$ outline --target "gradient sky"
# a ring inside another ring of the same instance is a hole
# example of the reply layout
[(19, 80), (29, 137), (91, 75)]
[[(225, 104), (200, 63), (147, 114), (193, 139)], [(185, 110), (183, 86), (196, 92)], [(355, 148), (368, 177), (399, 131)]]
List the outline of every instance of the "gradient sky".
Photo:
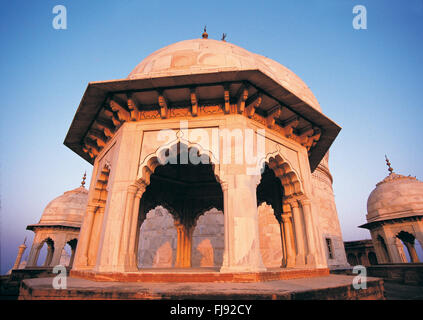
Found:
[[(37, 223), (47, 203), (67, 190), (78, 187), (85, 169), (89, 178), (93, 167), (62, 144), (88, 82), (124, 78), (143, 59), (155, 50), (178, 41), (200, 37), (205, 24), (210, 38), (220, 39), (223, 32), (227, 33), (227, 41), (280, 62), (301, 77), (313, 91), (326, 115), (343, 128), (330, 150), (330, 168), (334, 178), (335, 197), (344, 240), (356, 240), (370, 238), (368, 231), (356, 227), (365, 222), (367, 197), (375, 185), (388, 174), (384, 159), (387, 153), (395, 172), (423, 179), (422, 121), (423, 117), (422, 93), (423, 89), (423, 0), (392, 1), (372, 0), (218, 1), (147, 1), (135, 0), (45, 1), (1, 1), (0, 38), (3, 47), (0, 53), (1, 78), (0, 155), (0, 257), (1, 275), (12, 267), (20, 243), (28, 236), (26, 258), (34, 233), (25, 229), (28, 224)], [(354, 30), (352, 9), (359, 3), (367, 8), (367, 30)], [(54, 5), (64, 5), (67, 9), (67, 30), (55, 30), (52, 26)]]

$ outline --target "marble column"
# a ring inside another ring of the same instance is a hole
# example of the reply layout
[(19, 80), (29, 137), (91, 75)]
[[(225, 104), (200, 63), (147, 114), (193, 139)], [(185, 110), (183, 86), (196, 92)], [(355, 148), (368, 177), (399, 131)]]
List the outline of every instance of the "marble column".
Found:
[(304, 224), (302, 214), (299, 207), (297, 200), (293, 200), (288, 202), (292, 209), (294, 227), (295, 233), (295, 237), (297, 248), (297, 252), (295, 260), (296, 260), (296, 266), (305, 266), (305, 256), (306, 250), (304, 228)]
[(230, 251), (229, 244), (230, 243), (229, 238), (230, 233), (229, 229), (229, 225), (228, 204), (228, 183), (224, 182), (221, 185), (223, 196), (223, 200), (224, 228), (224, 249), (223, 256), (222, 269), (227, 269), (231, 264), (229, 260), (230, 255)]
[(406, 263), (408, 262), (407, 259), (403, 245), (403, 243), (400, 239), (396, 238), (395, 237), (395, 241), (394, 241), (397, 252), (400, 259), (401, 263)]
[(124, 268), (125, 262), (126, 257), (127, 259), (129, 241), (130, 231), (130, 226), (133, 209), (135, 200), (135, 196), (138, 189), (138, 187), (134, 185), (129, 185), (127, 192), (125, 209), (124, 216), (122, 223), (122, 229), (121, 234), (119, 252), (120, 250), (119, 257), (119, 268)]
[(132, 213), (130, 217), (130, 222), (128, 243), (128, 247), (125, 260), (125, 271), (132, 271), (130, 272), (138, 271), (137, 262), (137, 252), (135, 252), (136, 245), (136, 241), (138, 241), (137, 236), (138, 232), (137, 231), (138, 224), (140, 203), (142, 196), (146, 189), (146, 185), (142, 184), (135, 195), (134, 204), (132, 208)]
[(280, 218), (278, 219), (280, 231), (281, 241), (282, 255), (281, 268), (286, 268), (287, 262), (287, 253), (286, 242), (285, 238), (286, 238), (284, 229), (284, 225), (282, 217), (280, 215)]
[[(402, 251), (404, 249), (403, 248), (400, 241), (392, 231), (388, 228), (384, 227), (382, 231), (385, 241), (391, 264), (392, 263), (402, 263), (403, 259), (401, 258), (400, 251), (398, 248), (399, 245)], [(398, 242), (398, 247), (397, 244), (397, 240)]]
[(47, 255), (43, 264), (43, 267), (48, 267), (50, 266), (52, 262), (53, 256), (56, 251), (55, 252), (55, 247), (48, 245), (47, 250)]
[[(77, 255), (75, 263), (75, 267), (84, 266), (88, 266), (88, 260), (89, 246), (91, 239), (91, 235), (93, 227), (94, 217), (94, 213), (97, 207), (93, 205), (88, 205), (86, 215), (84, 219), (83, 226), (81, 229), (79, 240), (78, 250), (76, 254)], [(78, 256), (80, 251), (82, 256), (78, 257)]]
[(415, 245), (408, 242), (404, 242), (405, 246), (406, 246), (410, 256), (411, 260), (412, 263), (416, 263), (420, 262), (416, 251), (414, 246)]
[(177, 222), (175, 224), (177, 231), (177, 249), (175, 265), (176, 268), (187, 268), (191, 267), (191, 260), (192, 238), (193, 228), (188, 227), (181, 223)]
[(256, 196), (256, 188), (260, 180), (260, 176), (244, 174), (239, 174), (227, 176), (228, 190), (224, 192), (225, 224), (225, 233), (226, 245), (225, 249), (228, 262), (221, 267), (221, 272), (252, 272), (265, 271), (266, 269), (263, 264), (260, 251), (258, 225), (257, 201)]
[(284, 214), (282, 214), (282, 218), (283, 222), (285, 239), (287, 255), (286, 256), (286, 266), (287, 268), (291, 268), (295, 266), (295, 256), (296, 258), (293, 232), (291, 214), (289, 211), (284, 210)]
[(37, 240), (37, 236), (36, 236), (33, 241), (33, 242), (29, 255), (27, 263), (25, 268), (29, 268), (35, 266), (37, 262), (38, 257), (40, 250), (40, 243), (38, 238)]
[(306, 258), (306, 264), (309, 266), (316, 266), (317, 245), (315, 242), (315, 229), (313, 224), (313, 220), (311, 210), (311, 201), (307, 199), (304, 199), (300, 201), (303, 211), (305, 223), (307, 239), (307, 249), (308, 247)]
[(75, 255), (76, 248), (71, 248), (71, 255), (69, 263), (69, 267), (72, 268), (73, 266)]
[(49, 266), (53, 267), (60, 264), (60, 260), (62, 255), (62, 253), (66, 244), (66, 241), (64, 237), (62, 237), (54, 239), (54, 248), (52, 257)]
[(104, 213), (105, 213), (105, 207), (97, 207), (97, 208), (94, 214), (94, 219), (91, 232), (88, 251), (88, 266), (96, 266), (99, 255), (99, 251), (100, 239), (102, 230)]

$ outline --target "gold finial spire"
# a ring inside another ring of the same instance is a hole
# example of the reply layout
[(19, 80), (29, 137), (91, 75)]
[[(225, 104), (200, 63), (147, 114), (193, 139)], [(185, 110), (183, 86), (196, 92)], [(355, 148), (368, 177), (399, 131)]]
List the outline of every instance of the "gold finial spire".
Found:
[(388, 171), (391, 172), (388, 174), (392, 174), (393, 170), (393, 167), (392, 169), (391, 164), (389, 160), (385, 154), (385, 157), (386, 163), (388, 167)]
[(225, 33), (222, 34), (222, 40), (221, 38), (222, 41), (226, 42), (226, 38), (227, 34)]
[(206, 31), (206, 25), (204, 28), (204, 33), (203, 31), (202, 37), (203, 39), (207, 39), (208, 37), (208, 35)]
[(87, 172), (85, 172), (82, 179), (81, 186), (82, 187), (86, 188), (85, 187), (86, 173)]

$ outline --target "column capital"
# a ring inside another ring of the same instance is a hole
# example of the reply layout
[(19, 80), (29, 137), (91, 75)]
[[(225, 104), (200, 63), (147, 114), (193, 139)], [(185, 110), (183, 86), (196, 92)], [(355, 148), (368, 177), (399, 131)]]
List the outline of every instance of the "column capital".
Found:
[(138, 190), (139, 188), (140, 187), (134, 184), (132, 184), (128, 186), (127, 191), (127, 192), (131, 194), (135, 194)]
[(138, 183), (138, 190), (136, 194), (137, 199), (138, 198), (141, 198), (142, 194), (145, 192), (148, 185), (148, 184), (143, 181)]
[(289, 203), (284, 201), (282, 203), (283, 210), (282, 210), (284, 214), (291, 214), (291, 207)]
[(93, 204), (95, 203), (91, 203), (87, 205), (87, 211), (92, 213), (95, 212), (95, 211), (98, 206), (99, 205)]
[(292, 221), (291, 220), (292, 214), (290, 213), (283, 213), (281, 216), (282, 219), (284, 223)]
[(222, 182), (221, 185), (222, 191), (227, 191), (229, 187), (229, 186), (228, 182)]
[(307, 198), (303, 198), (299, 200), (301, 204), (302, 205), (304, 206), (311, 205), (311, 200)]
[(293, 209), (295, 208), (299, 208), (298, 200), (296, 199), (291, 199), (293, 198), (285, 200)]

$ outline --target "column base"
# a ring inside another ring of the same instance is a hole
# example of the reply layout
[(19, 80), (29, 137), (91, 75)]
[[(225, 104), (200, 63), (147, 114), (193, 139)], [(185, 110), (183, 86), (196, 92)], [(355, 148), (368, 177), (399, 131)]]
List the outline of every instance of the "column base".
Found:
[(137, 263), (136, 258), (134, 254), (126, 254), (124, 259), (125, 263), (123, 267), (125, 272), (133, 272), (138, 271)]
[(88, 266), (88, 257), (86, 256), (82, 256), (77, 262), (74, 266), (75, 268), (79, 268), (79, 267), (83, 268)]
[(295, 257), (288, 257), (286, 265), (286, 268), (291, 268), (295, 267), (296, 263), (295, 265)]
[(303, 255), (297, 255), (295, 258), (295, 265), (298, 267), (304, 267), (306, 264), (305, 260), (305, 256)]
[(220, 270), (221, 273), (236, 273), (249, 272), (247, 273), (256, 272), (263, 272), (267, 271), (267, 268), (265, 267), (261, 267), (243, 266), (222, 266)]
[(316, 260), (314, 255), (312, 254), (308, 254), (306, 257), (306, 265), (309, 266), (315, 266), (316, 264)]

